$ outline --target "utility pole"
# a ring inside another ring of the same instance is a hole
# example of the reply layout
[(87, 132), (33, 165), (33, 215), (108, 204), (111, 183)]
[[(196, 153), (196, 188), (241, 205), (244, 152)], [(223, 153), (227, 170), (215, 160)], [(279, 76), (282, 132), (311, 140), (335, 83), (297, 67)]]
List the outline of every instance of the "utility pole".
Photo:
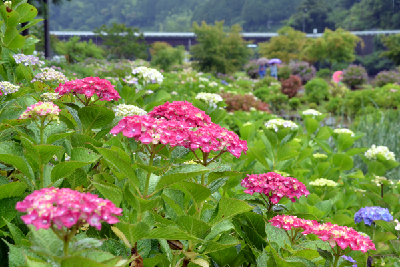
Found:
[(51, 52), (50, 37), (49, 18), (49, 9), (48, 0), (42, 0), (43, 5), (42, 9), (43, 7), (44, 26), (44, 32), (45, 50), (45, 58), (48, 59), (51, 57)]

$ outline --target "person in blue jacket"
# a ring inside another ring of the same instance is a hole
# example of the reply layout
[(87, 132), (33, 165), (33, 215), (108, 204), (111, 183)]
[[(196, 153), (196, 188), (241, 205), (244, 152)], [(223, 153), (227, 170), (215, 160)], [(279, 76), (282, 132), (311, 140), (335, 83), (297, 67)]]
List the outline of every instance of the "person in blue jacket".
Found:
[(275, 77), (273, 78), (277, 79), (277, 70), (278, 72), (277, 67), (278, 66), (274, 63), (272, 63), (270, 69), (271, 73), (271, 77)]
[(264, 75), (265, 77), (266, 71), (266, 66), (264, 65), (260, 65), (259, 69), (259, 73), (260, 79), (263, 79)]

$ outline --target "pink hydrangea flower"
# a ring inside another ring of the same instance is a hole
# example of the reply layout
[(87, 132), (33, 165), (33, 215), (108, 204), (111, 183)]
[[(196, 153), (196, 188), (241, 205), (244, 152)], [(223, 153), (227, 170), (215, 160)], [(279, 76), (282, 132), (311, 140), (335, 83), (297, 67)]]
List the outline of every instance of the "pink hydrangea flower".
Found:
[(304, 184), (300, 182), (296, 179), (291, 177), (285, 177), (277, 173), (271, 172), (263, 174), (257, 174), (249, 175), (241, 181), (241, 185), (247, 189), (243, 192), (250, 194), (257, 193), (264, 194), (269, 197), (270, 201), (274, 204), (277, 204), (281, 198), (285, 197), (289, 198), (293, 202), (295, 202), (295, 197), (299, 198), (303, 195), (305, 196), (309, 195), (309, 192)]
[(101, 223), (106, 222), (110, 224), (114, 224), (120, 221), (115, 216), (122, 216), (122, 209), (118, 208), (109, 200), (98, 198), (98, 196), (90, 193), (81, 193), (77, 191), (66, 188), (44, 188), (34, 192), (26, 197), (23, 201), (16, 204), (16, 210), (28, 213), (20, 218), (27, 224), (35, 225), (36, 229), (47, 229), (52, 226), (56, 226), (59, 230), (63, 227), (70, 228), (75, 225), (81, 225), (85, 222), (101, 231)]
[(31, 118), (32, 119), (36, 119), (40, 117), (45, 117), (50, 121), (59, 121), (59, 112), (61, 111), (58, 106), (51, 102), (39, 102), (35, 104), (28, 107), (26, 111), (20, 116), (20, 119), (27, 119)]
[(300, 228), (306, 231), (308, 231), (319, 224), (317, 221), (313, 220), (307, 220), (300, 218), (296, 216), (284, 215), (279, 215), (274, 217), (268, 222), (271, 222), (272, 226), (274, 226), (278, 228), (281, 228), (287, 231), (291, 230), (294, 228)]
[(93, 95), (97, 95), (101, 101), (109, 101), (116, 100), (120, 99), (119, 93), (115, 90), (113, 85), (107, 80), (96, 77), (88, 77), (83, 79), (79, 79), (67, 82), (65, 84), (61, 84), (54, 91), (60, 95), (71, 94), (77, 94), (84, 95), (87, 99), (92, 97)]
[(214, 123), (210, 123), (193, 131), (189, 131), (189, 141), (185, 147), (190, 149), (194, 151), (199, 148), (203, 152), (207, 153), (211, 151), (228, 151), (234, 156), (238, 158), (240, 157), (242, 152), (245, 153), (248, 149), (247, 145), (247, 141), (241, 140), (239, 138), (235, 133), (224, 128)]
[(349, 247), (353, 250), (357, 250), (361, 251), (365, 253), (369, 250), (376, 250), (375, 245), (370, 238), (366, 235), (358, 232), (352, 228), (344, 226), (339, 226), (328, 222), (323, 224), (317, 225), (314, 226), (307, 231), (303, 232), (303, 234), (311, 233), (317, 235), (320, 239), (324, 241), (328, 241), (331, 247), (339, 246), (343, 250)]
[(163, 118), (167, 120), (173, 120), (178, 121), (183, 123), (189, 127), (196, 127), (203, 126), (207, 124), (211, 124), (211, 118), (203, 111), (193, 106), (190, 102), (184, 101), (175, 101), (171, 103), (167, 102), (160, 106), (155, 107), (148, 115), (155, 118)]
[(338, 71), (334, 72), (334, 73), (332, 78), (335, 83), (339, 83), (342, 79), (343, 71)]

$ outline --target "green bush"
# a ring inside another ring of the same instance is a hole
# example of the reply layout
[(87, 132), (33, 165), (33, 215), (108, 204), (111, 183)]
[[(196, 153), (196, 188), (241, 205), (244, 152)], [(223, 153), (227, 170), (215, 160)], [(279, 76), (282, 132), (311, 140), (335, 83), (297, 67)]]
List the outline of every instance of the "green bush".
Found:
[(255, 85), (254, 89), (257, 89), (263, 87), (268, 87), (272, 85), (273, 84), (279, 84), (280, 86), (280, 82), (278, 81), (274, 78), (270, 76), (265, 76), (264, 78), (259, 80)]
[(174, 65), (178, 65), (183, 63), (185, 50), (184, 46), (173, 47), (167, 44), (166, 46), (158, 47), (161, 42), (157, 42), (152, 45), (152, 49), (150, 49), (151, 57), (152, 55), (151, 63), (153, 66), (157, 66), (165, 71), (171, 70), (169, 69)]
[(289, 100), (289, 106), (292, 107), (290, 108), (294, 110), (298, 109), (301, 104), (301, 100), (299, 98), (295, 97), (294, 97), (290, 99)]
[(332, 71), (329, 69), (319, 69), (321, 70), (317, 71), (316, 76), (320, 78), (331, 78), (332, 76)]
[(260, 89), (255, 90), (254, 95), (261, 100), (266, 103), (270, 103), (270, 108), (276, 111), (280, 110), (284, 104), (288, 103), (288, 96), (282, 93), (280, 84), (272, 84), (274, 85), (258, 88)]
[(55, 50), (58, 54), (66, 56), (68, 63), (74, 63), (83, 61), (88, 58), (103, 59), (105, 52), (102, 48), (93, 43), (92, 40), (80, 42), (80, 37), (75, 36), (66, 41), (60, 41), (55, 44)]
[(321, 101), (326, 100), (329, 94), (329, 85), (324, 79), (320, 78), (315, 78), (308, 82), (305, 86), (305, 92), (308, 99), (311, 102), (319, 104)]
[(286, 65), (282, 65), (278, 67), (278, 79), (280, 80), (284, 80), (289, 79), (290, 75), (292, 74), (291, 71), (290, 67)]

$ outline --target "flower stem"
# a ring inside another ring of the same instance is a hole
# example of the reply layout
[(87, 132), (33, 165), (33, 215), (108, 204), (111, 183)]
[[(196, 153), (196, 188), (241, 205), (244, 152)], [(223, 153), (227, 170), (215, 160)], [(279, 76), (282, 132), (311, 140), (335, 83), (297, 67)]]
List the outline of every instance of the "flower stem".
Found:
[(333, 267), (337, 267), (340, 256), (339, 255), (335, 255), (335, 259), (333, 263)]
[(41, 120), (40, 131), (40, 144), (44, 144), (44, 130), (46, 126), (44, 124), (44, 120), (46, 119), (42, 118)]
[(65, 240), (63, 241), (64, 243), (63, 249), (64, 255), (64, 257), (68, 257), (69, 251), (69, 240)]
[[(147, 196), (150, 182), (150, 180), (152, 172), (153, 171), (149, 170), (147, 176), (146, 180), (145, 187), (143, 194), (143, 198), (147, 199), (145, 198), (149, 197)], [(155, 154), (155, 147), (153, 144), (151, 148), (151, 153), (149, 161), (149, 166), (152, 166)]]

